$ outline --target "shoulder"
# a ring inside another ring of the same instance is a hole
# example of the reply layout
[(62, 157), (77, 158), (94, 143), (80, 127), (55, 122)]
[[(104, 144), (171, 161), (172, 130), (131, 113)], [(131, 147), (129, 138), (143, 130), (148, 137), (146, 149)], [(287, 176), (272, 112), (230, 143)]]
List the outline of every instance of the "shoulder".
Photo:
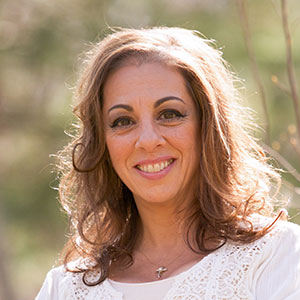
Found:
[[(300, 226), (291, 222), (283, 221), (278, 221), (272, 230), (256, 242), (255, 244), (261, 245), (260, 256), (254, 261), (252, 266), (253, 274), (252, 290), (255, 295), (260, 295), (259, 299), (300, 299)], [(268, 286), (268, 291), (264, 288)]]
[(278, 221), (277, 224), (275, 224), (274, 230), (276, 230), (279, 232), (287, 234), (296, 238), (299, 238), (300, 236), (300, 227), (298, 224), (287, 221)]
[[(252, 242), (245, 244), (229, 241), (221, 248), (217, 256), (219, 256), (229, 264), (235, 266), (235, 269), (241, 269), (241, 272), (248, 276), (258, 278), (262, 272), (270, 272), (274, 276), (277, 272), (290, 269), (290, 274), (300, 272), (300, 226), (291, 222), (283, 221), (278, 221), (267, 234)], [(264, 218), (258, 225), (264, 227), (273, 222), (271, 219)], [(226, 269), (227, 265), (222, 263), (222, 268)]]
[[(287, 221), (278, 220), (275, 223), (267, 233), (252, 244), (268, 244), (277, 243), (283, 240), (289, 241), (293, 241), (296, 243), (300, 243), (300, 226), (294, 223)], [(253, 215), (250, 220), (252, 222), (254, 230), (261, 230), (266, 227), (270, 226), (275, 220), (271, 218), (258, 215)]]
[[(276, 300), (285, 299), (300, 299), (300, 226), (286, 221), (278, 221), (269, 232), (260, 238), (250, 243), (242, 244), (229, 241), (218, 251), (215, 252), (213, 264), (215, 264), (213, 269), (218, 272), (211, 278), (215, 278), (221, 283), (226, 277), (226, 286), (234, 290), (241, 295), (248, 294), (246, 298), (240, 297), (240, 299), (249, 299), (251, 294), (255, 299), (272, 299)], [(255, 223), (261, 226), (266, 226), (272, 223), (272, 219), (265, 219), (260, 223)], [(291, 294), (294, 298), (288, 298)], [(267, 285), (270, 289), (266, 290)]]
[[(96, 300), (120, 299), (120, 295), (114, 291), (106, 280), (102, 283), (95, 286), (87, 286), (83, 281), (83, 272), (69, 272), (65, 266), (59, 266), (49, 271), (47, 275), (43, 285), (38, 295), (35, 300), (71, 300), (78, 299), (91, 300), (98, 299)], [(96, 281), (99, 277), (99, 272), (92, 272), (88, 274), (87, 279), (90, 282)], [(72, 270), (76, 270), (76, 267), (82, 267), (82, 261), (75, 261), (68, 264), (68, 268)]]
[[(233, 300), (242, 299), (270, 299), (274, 300), (291, 299), (300, 299), (297, 294), (300, 286), (300, 226), (288, 222), (278, 221), (269, 232), (260, 238), (250, 243), (240, 243), (229, 241), (223, 246), (205, 257), (192, 268), (178, 277), (178, 288), (171, 293), (181, 295), (184, 299), (188, 298), (186, 294), (193, 294), (200, 293), (202, 299), (223, 299), (224, 295)], [(272, 223), (272, 220), (264, 218), (254, 224), (262, 228)], [(287, 298), (290, 294), (295, 298)], [(272, 287), (270, 291), (265, 286)]]
[(64, 266), (60, 266), (50, 270), (47, 274), (41, 289), (39, 292), (38, 297), (37, 295), (36, 300), (51, 300), (58, 299), (56, 300), (64, 299), (65, 295), (65, 291), (68, 289), (64, 288), (70, 284), (66, 283), (69, 281), (68, 278), (68, 271), (67, 273)]
[(270, 232), (265, 235), (262, 239), (266, 245), (267, 253), (272, 257), (274, 262), (277, 262), (282, 265), (286, 262), (295, 266), (300, 264), (300, 226), (294, 223), (286, 221), (278, 221)]
[[(268, 232), (263, 236), (257, 240), (244, 246), (251, 249), (255, 249), (259, 252), (259, 256), (267, 256), (269, 259), (273, 256), (285, 255), (287, 253), (288, 249), (292, 252), (299, 253), (300, 249), (300, 226), (294, 223), (286, 221), (277, 221)], [(269, 218), (261, 218), (259, 223), (256, 223), (256, 227), (262, 228), (271, 224), (273, 220)]]
[[(47, 274), (42, 287), (36, 299), (37, 300), (54, 300), (71, 299), (69, 295), (71, 294), (74, 286), (80, 286), (82, 281), (82, 274), (67, 271), (66, 266), (62, 265), (50, 270)], [(75, 269), (81, 265), (79, 261), (75, 261), (68, 264), (68, 268)]]
[(294, 223), (286, 221), (278, 221), (274, 226), (265, 236), (260, 239), (266, 243), (271, 244), (275, 246), (279, 244), (283, 246), (284, 247), (290, 247), (292, 246), (297, 248), (298, 250), (300, 247), (300, 226)]

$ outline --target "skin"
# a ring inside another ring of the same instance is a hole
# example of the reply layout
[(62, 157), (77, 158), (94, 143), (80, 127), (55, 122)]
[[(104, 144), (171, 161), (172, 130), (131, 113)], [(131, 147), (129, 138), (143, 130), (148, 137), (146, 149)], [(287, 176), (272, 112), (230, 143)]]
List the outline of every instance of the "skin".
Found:
[[(197, 136), (199, 124), (194, 102), (187, 90), (184, 79), (177, 69), (157, 63), (145, 63), (138, 65), (133, 62), (122, 67), (109, 76), (104, 87), (103, 115), (106, 141), (113, 166), (120, 178), (132, 192), (141, 218), (143, 233), (141, 240), (134, 254), (135, 258), (134, 263), (130, 270), (120, 271), (116, 267), (111, 277), (116, 280), (130, 282), (139, 282), (156, 280), (152, 273), (145, 272), (145, 264), (155, 270), (155, 265), (151, 265), (150, 261), (159, 264), (169, 262), (180, 254), (181, 259), (169, 266), (168, 277), (187, 268), (200, 258), (187, 247), (182, 237), (182, 228), (178, 211), (183, 211), (191, 200), (195, 189), (195, 180), (199, 154), (197, 145), (199, 140)], [(166, 169), (152, 173), (147, 172), (149, 165), (163, 162), (171, 163)]]

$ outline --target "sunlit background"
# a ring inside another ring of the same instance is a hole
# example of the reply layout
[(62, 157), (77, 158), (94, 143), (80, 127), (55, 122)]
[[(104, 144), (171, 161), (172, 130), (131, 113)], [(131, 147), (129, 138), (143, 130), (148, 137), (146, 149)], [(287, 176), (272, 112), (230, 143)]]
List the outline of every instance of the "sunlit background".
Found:
[[(207, 37), (215, 39), (217, 48), (221, 48), (236, 74), (244, 80), (245, 89), (241, 91), (246, 104), (257, 112), (257, 121), (262, 128), (266, 128), (266, 120), (263, 111), (259, 88), (252, 74), (242, 29), (240, 14), (236, 0), (64, 0), (1, 0), (0, 5), (0, 150), (0, 300), (29, 300), (35, 297), (48, 270), (55, 264), (60, 250), (64, 244), (66, 232), (66, 219), (57, 201), (57, 193), (52, 187), (58, 186), (52, 171), (54, 160), (49, 156), (59, 151), (68, 140), (64, 131), (69, 129), (73, 118), (71, 113), (72, 91), (77, 77), (80, 54), (89, 48), (89, 44), (109, 33), (108, 26), (143, 27), (156, 25), (179, 26), (200, 31)], [(294, 168), (300, 170), (300, 152), (297, 137), (294, 106), (290, 94), (286, 66), (286, 47), (282, 26), (280, 0), (266, 1), (245, 1), (254, 53), (266, 97), (270, 132), (269, 142), (261, 129), (260, 137)], [(296, 75), (300, 76), (300, 0), (288, 0), (288, 20), (292, 41), (293, 59)], [(281, 197), (290, 199), (290, 213), (293, 222), (300, 223), (300, 219), (297, 214), (300, 210), (299, 181), (286, 172)]]

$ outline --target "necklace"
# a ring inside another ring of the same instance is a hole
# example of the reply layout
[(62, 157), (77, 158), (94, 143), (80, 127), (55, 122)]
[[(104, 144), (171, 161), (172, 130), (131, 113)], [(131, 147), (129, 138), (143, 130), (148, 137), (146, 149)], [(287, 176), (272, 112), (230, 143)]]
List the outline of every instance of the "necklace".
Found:
[[(155, 270), (156, 275), (157, 279), (161, 279), (162, 275), (166, 272), (168, 271), (168, 267), (172, 264), (181, 256), (182, 256), (183, 252), (182, 252), (168, 263), (163, 265), (162, 265)], [(149, 263), (157, 267), (158, 264), (152, 262), (147, 255), (142, 252), (143, 251), (138, 250), (138, 252), (139, 252), (147, 259)]]

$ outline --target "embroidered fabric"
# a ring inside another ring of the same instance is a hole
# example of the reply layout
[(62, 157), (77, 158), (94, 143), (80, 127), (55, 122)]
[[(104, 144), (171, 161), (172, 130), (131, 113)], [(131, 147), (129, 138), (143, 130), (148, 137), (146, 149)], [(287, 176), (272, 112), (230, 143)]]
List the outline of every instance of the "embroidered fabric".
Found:
[[(174, 284), (162, 300), (194, 300), (198, 299), (221, 300), (234, 300), (265, 299), (280, 300), (284, 299), (293, 300), (300, 299), (300, 227), (287, 222), (279, 222), (283, 224), (278, 226), (269, 233), (255, 242), (244, 245), (229, 242), (219, 249), (205, 257), (199, 262), (188, 270), (175, 277)], [(42, 290), (50, 289), (46, 279), (43, 287), (36, 300), (63, 300), (123, 300), (123, 295), (112, 287), (108, 280), (97, 286), (89, 287), (82, 282), (82, 274), (66, 272), (60, 267), (50, 271), (52, 285), (52, 296), (45, 297)], [(97, 278), (97, 274), (90, 274), (89, 281)], [(53, 288), (61, 291), (54, 293)], [(52, 297), (55, 293), (58, 297)]]

